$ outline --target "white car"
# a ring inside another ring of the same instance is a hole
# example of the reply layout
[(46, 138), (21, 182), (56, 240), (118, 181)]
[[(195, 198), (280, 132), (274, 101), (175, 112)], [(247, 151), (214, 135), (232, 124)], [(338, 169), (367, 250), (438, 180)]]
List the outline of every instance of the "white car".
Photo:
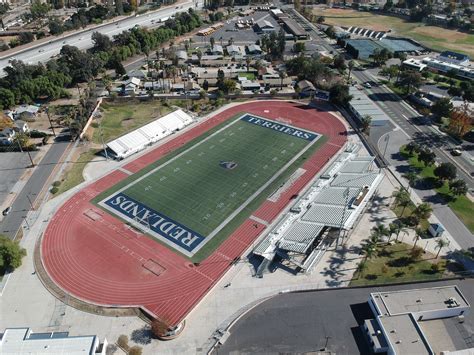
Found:
[(371, 84), (368, 82), (367, 81), (364, 85), (365, 87), (369, 89), (372, 88)]

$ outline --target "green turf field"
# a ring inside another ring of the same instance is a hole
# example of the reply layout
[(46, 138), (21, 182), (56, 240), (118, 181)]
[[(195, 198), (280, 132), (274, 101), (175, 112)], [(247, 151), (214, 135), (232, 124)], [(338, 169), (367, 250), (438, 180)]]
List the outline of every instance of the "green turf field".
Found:
[[(169, 241), (170, 236), (184, 235), (184, 229), (191, 231), (204, 238), (211, 238), (215, 235), (244, 208), (255, 199), (279, 176), (284, 172), (288, 173), (289, 165), (293, 172), (299, 164), (291, 164), (306, 150), (316, 142), (298, 137), (237, 119), (226, 124), (209, 136), (193, 142), (176, 156), (164, 162), (145, 174), (138, 173), (135, 179), (131, 177), (125, 186), (121, 185), (119, 189), (113, 188), (101, 195), (101, 206), (129, 221), (130, 214), (118, 211), (111, 204), (105, 205), (103, 201), (110, 201), (121, 193), (121, 201), (134, 201), (123, 205), (131, 214), (135, 205), (135, 219), (144, 220), (144, 215), (140, 213), (146, 209), (156, 212), (160, 217), (153, 217), (147, 212), (145, 224), (149, 233), (160, 239), (161, 232), (151, 227), (157, 219), (163, 217), (169, 222), (160, 225), (161, 231), (166, 232), (169, 238), (163, 242), (174, 247)], [(187, 253), (178, 246), (178, 251)], [(188, 250), (188, 256), (192, 256), (191, 250)], [(165, 225), (171, 228), (167, 231)]]

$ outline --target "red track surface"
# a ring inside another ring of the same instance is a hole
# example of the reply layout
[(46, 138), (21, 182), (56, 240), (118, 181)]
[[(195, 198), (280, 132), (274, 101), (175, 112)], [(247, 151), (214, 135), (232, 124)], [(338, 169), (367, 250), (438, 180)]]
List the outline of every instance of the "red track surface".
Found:
[[(93, 205), (89, 200), (128, 176), (124, 173), (116, 170), (78, 192), (59, 209), (49, 224), (43, 236), (41, 247), (43, 264), (52, 280), (68, 293), (87, 302), (100, 305), (127, 306), (138, 306), (155, 316), (174, 325), (179, 323), (205, 295), (227, 270), (234, 259), (242, 254), (264, 229), (264, 225), (248, 219), (204, 261), (197, 266), (157, 242), (130, 229), (122, 222)], [(136, 172), (193, 138), (240, 112), (247, 112), (272, 119), (285, 118), (293, 125), (326, 135), (328, 140), (303, 166), (306, 172), (274, 202), (266, 200), (254, 215), (270, 223), (288, 203), (292, 195), (299, 192), (340, 148), (346, 141), (344, 124), (330, 114), (294, 104), (276, 101), (262, 101), (249, 103), (230, 108), (124, 166), (129, 171)], [(150, 259), (157, 263), (156, 270), (160, 270), (159, 276), (143, 266)]]

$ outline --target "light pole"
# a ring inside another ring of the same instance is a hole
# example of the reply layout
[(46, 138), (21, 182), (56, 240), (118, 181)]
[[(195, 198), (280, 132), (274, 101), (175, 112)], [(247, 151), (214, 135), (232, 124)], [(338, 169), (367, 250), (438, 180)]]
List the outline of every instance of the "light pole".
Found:
[(384, 139), (385, 143), (386, 142), (383, 154), (383, 159), (385, 162), (385, 156), (388, 145), (390, 139), (390, 135), (388, 133)]
[[(31, 163), (31, 167), (34, 167), (35, 165), (33, 161), (30, 153), (29, 150), (26, 150), (27, 153)], [(17, 136), (17, 140), (16, 138), (20, 151), (21, 152), (23, 153), (24, 151), (21, 145), (21, 143), (18, 137)]]

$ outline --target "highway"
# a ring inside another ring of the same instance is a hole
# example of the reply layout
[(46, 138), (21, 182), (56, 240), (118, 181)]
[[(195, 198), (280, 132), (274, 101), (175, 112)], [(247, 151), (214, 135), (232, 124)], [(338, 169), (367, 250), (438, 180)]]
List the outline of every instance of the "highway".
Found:
[(1, 69), (0, 76), (5, 76), (3, 70), (8, 64), (10, 60), (17, 59), (29, 64), (44, 63), (59, 53), (63, 45), (67, 45), (74, 46), (82, 50), (90, 49), (93, 45), (91, 37), (93, 32), (97, 31), (112, 38), (113, 36), (130, 29), (136, 26), (151, 27), (159, 25), (159, 21), (166, 19), (178, 12), (188, 11), (189, 8), (198, 8), (202, 7), (202, 0), (187, 0), (168, 7), (152, 12), (119, 20), (94, 28), (81, 31), (63, 36), (55, 37), (50, 41), (0, 58), (0, 67)]

